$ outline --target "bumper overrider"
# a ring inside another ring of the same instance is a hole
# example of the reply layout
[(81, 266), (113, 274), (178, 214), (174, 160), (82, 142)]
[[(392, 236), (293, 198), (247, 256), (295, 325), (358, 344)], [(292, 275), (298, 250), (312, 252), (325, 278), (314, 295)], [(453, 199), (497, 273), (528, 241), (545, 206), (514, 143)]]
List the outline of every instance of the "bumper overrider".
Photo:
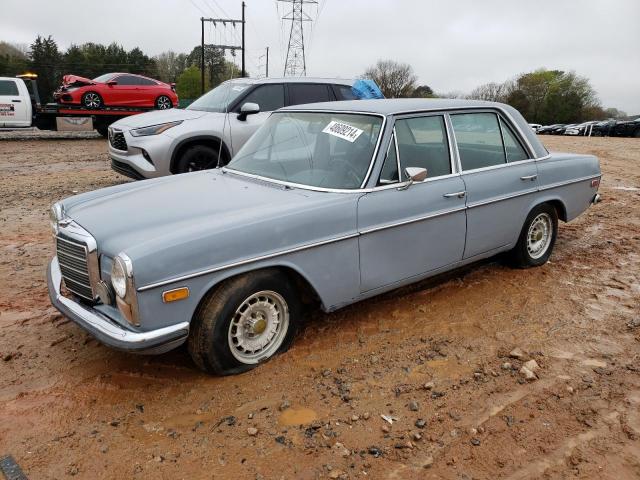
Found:
[(49, 293), (52, 304), (65, 316), (72, 320), (102, 343), (116, 349), (136, 353), (151, 353), (156, 354), (171, 350), (185, 341), (189, 331), (189, 322), (183, 322), (170, 326), (146, 332), (138, 332), (126, 329), (98, 311), (73, 300), (61, 294), (62, 275), (57, 257), (54, 257), (48, 267), (47, 276)]

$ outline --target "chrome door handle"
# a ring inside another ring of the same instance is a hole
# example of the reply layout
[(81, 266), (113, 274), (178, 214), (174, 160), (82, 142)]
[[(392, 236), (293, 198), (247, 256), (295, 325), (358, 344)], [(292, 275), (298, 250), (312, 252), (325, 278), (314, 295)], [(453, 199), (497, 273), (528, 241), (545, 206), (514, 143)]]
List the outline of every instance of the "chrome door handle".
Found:
[(453, 198), (455, 197), (460, 198), (464, 198), (466, 194), (466, 191), (459, 191), (461, 192), (448, 193), (443, 195), (444, 198)]
[(536, 174), (533, 175), (523, 176), (519, 178), (523, 181), (531, 180), (532, 181), (536, 180), (538, 175)]

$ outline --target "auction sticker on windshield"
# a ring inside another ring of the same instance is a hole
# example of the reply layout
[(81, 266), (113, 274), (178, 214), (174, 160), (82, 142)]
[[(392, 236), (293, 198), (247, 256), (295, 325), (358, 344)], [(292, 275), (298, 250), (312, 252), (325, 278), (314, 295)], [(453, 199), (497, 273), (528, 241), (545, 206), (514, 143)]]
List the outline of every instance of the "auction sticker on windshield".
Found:
[(359, 136), (363, 133), (363, 130), (357, 128), (347, 124), (335, 121), (331, 121), (324, 129), (323, 132), (337, 137), (348, 141), (352, 143), (356, 141)]

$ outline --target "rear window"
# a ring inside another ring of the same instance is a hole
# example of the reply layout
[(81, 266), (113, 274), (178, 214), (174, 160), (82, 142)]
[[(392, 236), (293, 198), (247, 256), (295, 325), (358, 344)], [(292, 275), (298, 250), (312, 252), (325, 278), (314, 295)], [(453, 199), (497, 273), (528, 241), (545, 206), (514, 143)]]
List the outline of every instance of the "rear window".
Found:
[(358, 100), (359, 98), (353, 91), (352, 87), (344, 85), (334, 85), (334, 91), (339, 101), (340, 100)]
[(13, 96), (18, 96), (19, 94), (16, 82), (12, 80), (0, 80), (0, 95)]

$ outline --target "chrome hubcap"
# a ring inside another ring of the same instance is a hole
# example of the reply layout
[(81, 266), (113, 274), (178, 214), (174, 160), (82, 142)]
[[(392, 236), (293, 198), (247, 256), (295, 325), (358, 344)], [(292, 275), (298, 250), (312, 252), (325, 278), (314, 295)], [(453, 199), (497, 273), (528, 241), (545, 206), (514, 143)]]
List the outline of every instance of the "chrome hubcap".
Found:
[(553, 223), (549, 214), (545, 213), (542, 213), (536, 216), (529, 226), (527, 238), (527, 250), (532, 259), (537, 259), (543, 256), (550, 246), (553, 232)]
[(228, 341), (231, 352), (236, 359), (245, 364), (254, 364), (270, 357), (280, 348), (288, 330), (289, 320), (289, 312), (286, 302), (282, 296), (273, 291), (261, 291), (245, 299), (235, 313), (229, 326)]
[(167, 109), (171, 108), (171, 103), (169, 98), (164, 96), (158, 99), (158, 108), (161, 109)]

